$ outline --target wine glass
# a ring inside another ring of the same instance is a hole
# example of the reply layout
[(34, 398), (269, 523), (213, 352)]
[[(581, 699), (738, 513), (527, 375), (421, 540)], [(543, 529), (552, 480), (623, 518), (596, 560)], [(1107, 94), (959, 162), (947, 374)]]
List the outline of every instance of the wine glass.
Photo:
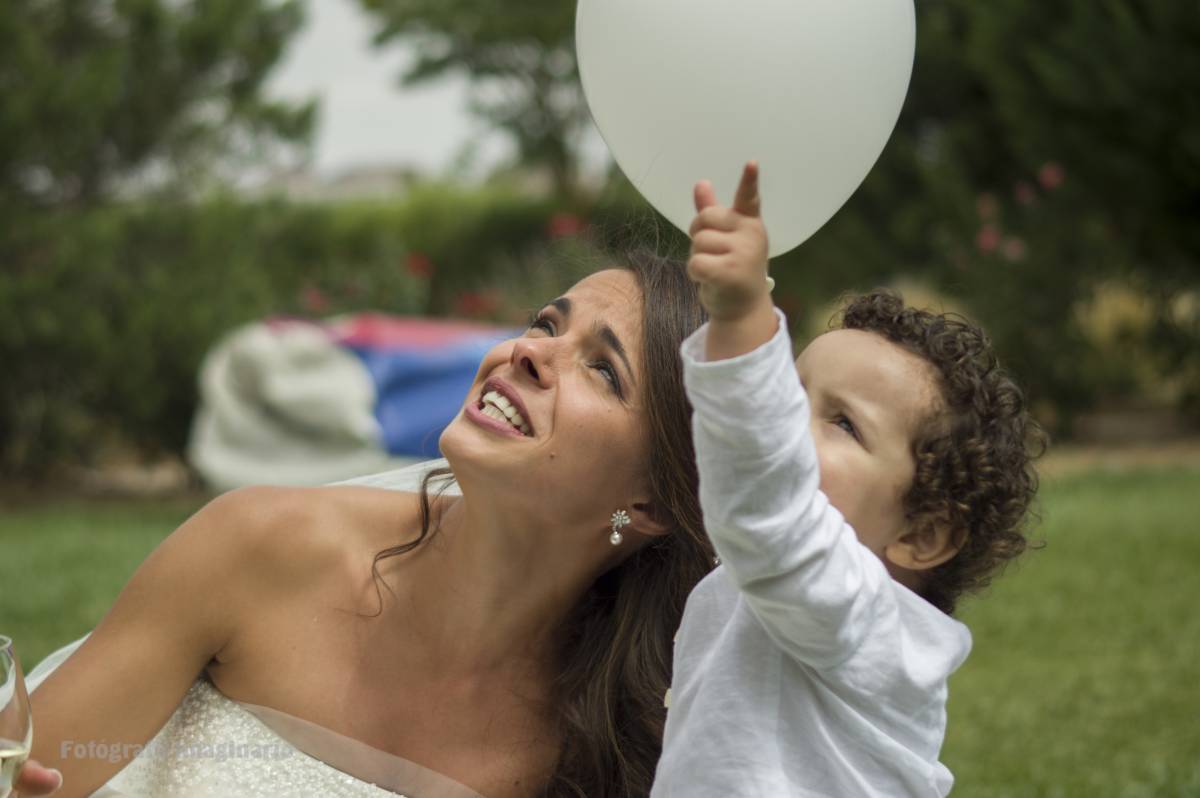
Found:
[(0, 798), (8, 798), (21, 768), (29, 755), (32, 743), (32, 718), (29, 700), (20, 666), (14, 652), (11, 639), (0, 634)]

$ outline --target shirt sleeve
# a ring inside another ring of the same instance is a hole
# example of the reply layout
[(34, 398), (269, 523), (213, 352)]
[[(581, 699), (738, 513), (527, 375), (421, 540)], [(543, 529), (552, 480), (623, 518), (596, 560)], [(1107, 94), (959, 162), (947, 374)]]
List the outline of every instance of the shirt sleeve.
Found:
[(784, 316), (777, 310), (779, 327), (772, 340), (740, 357), (705, 363), (706, 324), (681, 345), (686, 390), (694, 409), (693, 429), (705, 526), (725, 569), (770, 637), (789, 655), (816, 668), (826, 669), (846, 661), (888, 611), (890, 577), (879, 558), (859, 543), (856, 534), (821, 491), (817, 455), (810, 429), (810, 404), (795, 369)]

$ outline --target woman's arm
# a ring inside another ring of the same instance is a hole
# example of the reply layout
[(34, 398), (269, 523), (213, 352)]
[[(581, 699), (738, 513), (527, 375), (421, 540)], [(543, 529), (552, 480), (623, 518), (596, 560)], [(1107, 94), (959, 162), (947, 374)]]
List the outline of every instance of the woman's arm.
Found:
[(231, 493), (214, 500), (167, 538), (138, 569), (104, 619), (76, 653), (63, 663), (31, 696), (35, 723), (33, 755), (45, 765), (63, 772), (63, 795), (88, 795), (129, 762), (167, 721), (201, 671), (230, 641), (243, 608), (254, 602), (251, 572), (256, 556), (256, 539), (264, 527), (257, 488)]

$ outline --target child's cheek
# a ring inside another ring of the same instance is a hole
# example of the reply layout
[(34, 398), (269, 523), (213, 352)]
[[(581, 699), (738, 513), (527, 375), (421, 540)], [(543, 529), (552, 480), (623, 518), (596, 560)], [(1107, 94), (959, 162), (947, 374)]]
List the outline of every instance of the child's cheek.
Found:
[(817, 437), (818, 457), (821, 477), (820, 487), (833, 505), (837, 509), (850, 521), (854, 508), (852, 497), (854, 481), (849, 470), (848, 453), (835, 442)]

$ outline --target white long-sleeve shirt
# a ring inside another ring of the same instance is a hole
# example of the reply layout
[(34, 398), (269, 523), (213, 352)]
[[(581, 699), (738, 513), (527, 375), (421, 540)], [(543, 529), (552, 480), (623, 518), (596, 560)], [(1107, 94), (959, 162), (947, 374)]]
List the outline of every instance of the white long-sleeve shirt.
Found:
[(674, 674), (662, 756), (651, 795), (655, 798), (827, 796), (945, 796), (953, 784), (952, 774), (937, 760), (946, 725), (947, 678), (967, 656), (971, 642), (967, 628), (895, 581), (819, 489), (818, 459), (809, 427), (809, 402), (795, 371), (784, 319), (779, 313), (779, 330), (771, 341), (743, 357), (704, 363), (707, 324), (682, 344), (686, 390), (694, 407), (693, 428), (705, 525), (722, 562), (690, 594), (674, 653)]

